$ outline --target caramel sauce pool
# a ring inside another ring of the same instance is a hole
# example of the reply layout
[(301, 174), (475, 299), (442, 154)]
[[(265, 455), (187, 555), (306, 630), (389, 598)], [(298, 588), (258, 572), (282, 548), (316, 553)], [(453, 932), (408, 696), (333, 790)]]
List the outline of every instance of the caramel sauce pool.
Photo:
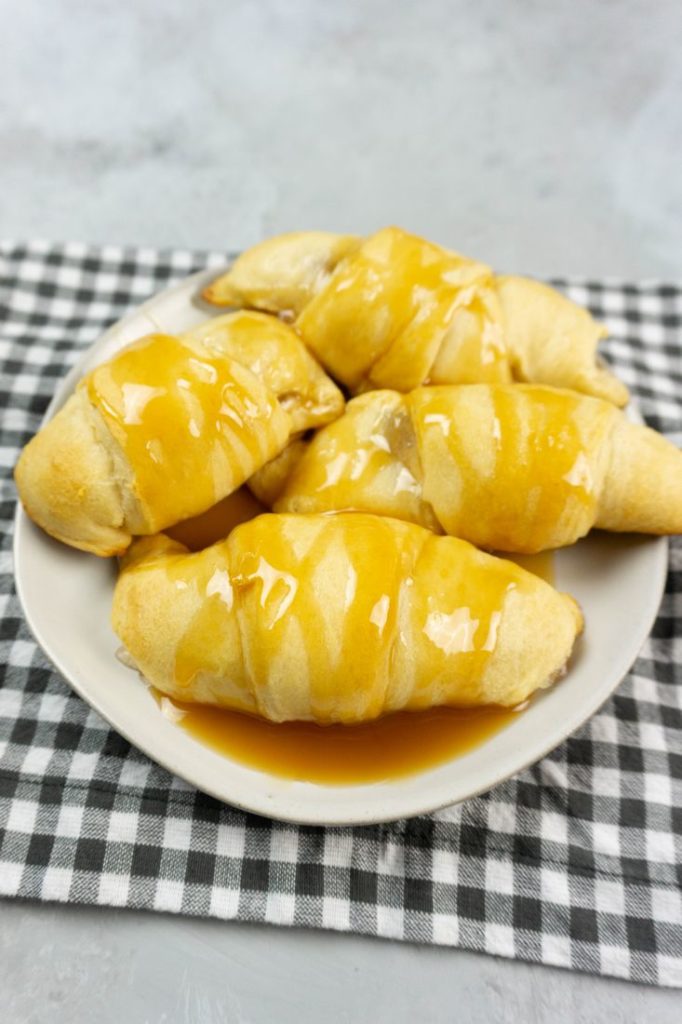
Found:
[(161, 707), (189, 734), (214, 750), (250, 767), (289, 779), (330, 784), (369, 783), (418, 773), (465, 753), (492, 737), (509, 723), (517, 712), (497, 707), (469, 709), (436, 708), (428, 711), (395, 713), (362, 725), (349, 726), (337, 725), (321, 726), (307, 722), (271, 723), (252, 716), (195, 704), (186, 704), (161, 696)]
[[(322, 726), (306, 722), (272, 723), (246, 714), (173, 700), (155, 692), (163, 712), (191, 736), (216, 751), (246, 766), (288, 779), (339, 785), (376, 782), (416, 774), (463, 755), (489, 740), (509, 724), (521, 710), (489, 706), (468, 709), (436, 708), (421, 712), (399, 712), (362, 725), (350, 726), (334, 725)], [(186, 530), (184, 526), (168, 531), (195, 550), (216, 539), (222, 528), (231, 527), (257, 513), (255, 499), (243, 491), (220, 505), (210, 517), (197, 517)], [(547, 581), (554, 582), (552, 551), (535, 555), (505, 556)]]

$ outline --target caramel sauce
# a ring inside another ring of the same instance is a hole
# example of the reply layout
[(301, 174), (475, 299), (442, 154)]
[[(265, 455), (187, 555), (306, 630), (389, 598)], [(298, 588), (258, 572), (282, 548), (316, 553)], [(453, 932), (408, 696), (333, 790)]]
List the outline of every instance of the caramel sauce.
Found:
[(322, 726), (306, 722), (275, 724), (253, 716), (159, 697), (162, 708), (186, 732), (215, 751), (247, 766), (288, 779), (337, 785), (376, 782), (420, 773), (462, 755), (490, 740), (513, 720), (516, 711), (492, 706), (469, 709), (438, 708), (419, 712), (399, 712), (365, 724), (353, 726), (336, 725)]

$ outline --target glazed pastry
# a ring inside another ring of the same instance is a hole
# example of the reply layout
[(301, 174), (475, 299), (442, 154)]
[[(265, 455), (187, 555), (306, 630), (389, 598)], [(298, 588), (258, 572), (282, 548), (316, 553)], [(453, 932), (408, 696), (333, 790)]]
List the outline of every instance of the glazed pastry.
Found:
[(297, 434), (330, 422), (342, 414), (345, 402), (342, 393), (307, 350), (293, 329), (277, 319), (257, 312), (237, 312), (215, 317), (182, 334), (181, 338), (186, 344), (198, 345), (223, 354), (249, 368), (276, 395), (280, 405), (290, 417), (292, 434)]
[(597, 343), (607, 332), (589, 313), (549, 287), (522, 277), (496, 277), (488, 267), (395, 228), (386, 228), (365, 239), (319, 232), (306, 232), (280, 236), (253, 247), (237, 259), (232, 268), (205, 289), (204, 298), (217, 305), (256, 308), (293, 317), (302, 339), (331, 374), (355, 392), (386, 387), (405, 392), (424, 384), (528, 381), (566, 387), (624, 405), (628, 397), (627, 388), (596, 361)]
[(235, 489), (285, 447), (293, 433), (332, 419), (343, 409), (343, 397), (310, 356), (291, 329), (263, 314), (239, 313), (202, 326), (180, 339), (158, 334), (139, 340), (90, 373), (57, 415), (26, 446), (16, 468), (17, 489), (28, 514), (51, 535), (72, 546), (101, 555), (118, 553), (126, 549), (133, 534), (151, 534), (204, 511)]
[(194, 555), (164, 535), (135, 541), (125, 558), (114, 596), (112, 626), (124, 645), (125, 656), (157, 690), (175, 698), (251, 712), (277, 722), (289, 720), (359, 723), (393, 711), (493, 703), (513, 707), (562, 674), (583, 621), (575, 601), (515, 564), (481, 553), (463, 541), (435, 535), (415, 525), (370, 515), (342, 514), (334, 516), (261, 516), (236, 528), (226, 540)]
[(351, 509), (393, 516), (465, 539), (481, 547), (501, 551), (530, 553), (571, 544), (595, 526), (609, 530), (665, 534), (682, 532), (682, 453), (654, 430), (632, 423), (610, 403), (563, 390), (532, 385), (473, 385), (420, 388), (407, 395), (386, 391), (371, 392), (349, 402), (345, 416), (318, 433), (294, 467), (274, 508), (281, 512), (313, 513)]

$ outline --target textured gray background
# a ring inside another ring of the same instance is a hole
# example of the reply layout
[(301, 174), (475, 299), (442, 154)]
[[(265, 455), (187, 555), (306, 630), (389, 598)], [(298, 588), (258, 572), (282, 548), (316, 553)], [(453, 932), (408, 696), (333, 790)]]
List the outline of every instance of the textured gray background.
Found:
[[(118, 5), (100, 0), (0, 0), (0, 231), (4, 237), (236, 248), (281, 230), (308, 227), (364, 232), (393, 221), (505, 268), (546, 275), (576, 274), (679, 278), (682, 231), (682, 17), (678, 0), (574, 0), (571, 4), (494, 0), (317, 0), (144, 0)], [(350, 1021), (593, 1022), (678, 1021), (679, 994), (449, 950), (421, 948), (359, 938), (121, 912), (2, 903), (0, 907), (0, 977), (4, 1020), (55, 1024), (197, 1022)]]

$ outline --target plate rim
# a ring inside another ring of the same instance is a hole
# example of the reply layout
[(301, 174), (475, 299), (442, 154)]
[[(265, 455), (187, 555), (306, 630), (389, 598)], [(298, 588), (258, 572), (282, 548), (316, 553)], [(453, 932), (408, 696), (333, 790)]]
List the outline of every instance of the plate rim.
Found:
[[(420, 791), (406, 796), (399, 811), (353, 812), (352, 807), (326, 815), (314, 806), (309, 812), (293, 792), (282, 808), (264, 787), (262, 793), (249, 793), (247, 800), (239, 792), (227, 794), (224, 789), (191, 770), (179, 770), (173, 759), (155, 751), (154, 744), (137, 738), (117, 714), (116, 701), (110, 706), (104, 697), (90, 692), (73, 667), (64, 663), (44, 634), (27, 596), (24, 563), (24, 545), (31, 544), (30, 531), (39, 529), (30, 520), (17, 499), (12, 548), (16, 589), (25, 619), (37, 643), (67, 684), (117, 732), (152, 761), (197, 789), (239, 810), (294, 824), (334, 827), (382, 824), (433, 812), (462, 803), (494, 788), (541, 760), (594, 715), (619, 686), (649, 637), (660, 607), (668, 572), (668, 538), (650, 537), (653, 581), (642, 619), (646, 626), (636, 644), (626, 644), (617, 652), (609, 683), (602, 683), (562, 721), (555, 724), (529, 754), (513, 765), (496, 771), (493, 764), (488, 778), (477, 785), (467, 787), (455, 778), (450, 781), (453, 794), (448, 798), (438, 791), (430, 798)], [(88, 365), (129, 324), (141, 315), (149, 315), (157, 303), (199, 285), (221, 272), (219, 267), (211, 267), (191, 274), (135, 306), (111, 325), (79, 354), (78, 359), (59, 383), (41, 421), (41, 427), (53, 417), (69, 396)], [(232, 766), (271, 781), (282, 782), (280, 778), (247, 766), (227, 756), (213, 752)], [(320, 790), (366, 790), (371, 783), (336, 785), (321, 783), (299, 783)], [(465, 754), (403, 779), (391, 780), (394, 786), (463, 760)], [(177, 730), (204, 749), (212, 750), (182, 730)], [(216, 315), (212, 308), (197, 305), (197, 310)], [(629, 412), (641, 421), (636, 405)]]

